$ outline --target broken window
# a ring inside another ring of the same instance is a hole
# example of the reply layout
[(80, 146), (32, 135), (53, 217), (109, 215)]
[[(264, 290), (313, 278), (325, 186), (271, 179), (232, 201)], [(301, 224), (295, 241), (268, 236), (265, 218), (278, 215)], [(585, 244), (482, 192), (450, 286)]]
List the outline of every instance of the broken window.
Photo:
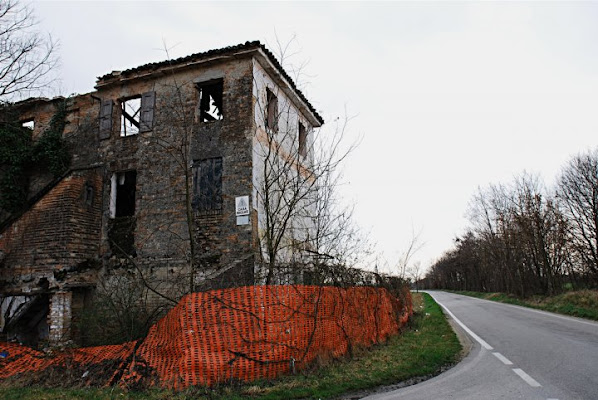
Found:
[(223, 119), (223, 79), (198, 84), (200, 112), (200, 122), (209, 122)]
[(141, 103), (141, 96), (130, 98), (130, 99), (121, 101), (121, 107), (120, 136), (122, 137), (139, 134), (140, 129)]
[(305, 128), (303, 124), (299, 122), (298, 127), (298, 151), (300, 156), (305, 157), (307, 154), (307, 133)]
[(223, 161), (222, 157), (199, 160), (193, 167), (194, 181), (194, 187), (193, 208), (201, 213), (220, 213), (222, 210), (222, 171)]
[(33, 119), (25, 121), (22, 122), (22, 127), (25, 128), (32, 130), (34, 130), (35, 123)]
[(266, 119), (265, 123), (266, 129), (269, 129), (274, 132), (278, 132), (278, 100), (276, 96), (270, 89), (266, 89), (267, 93), (267, 112)]
[(127, 172), (116, 173), (112, 175), (111, 188), (110, 211), (112, 218), (131, 216), (135, 215), (135, 203), (136, 181), (136, 171), (125, 171)]
[[(126, 99), (120, 100), (120, 112), (119, 131), (121, 137), (135, 135), (141, 132), (146, 132), (153, 129), (155, 108), (155, 92), (151, 91)], [(99, 139), (109, 139), (114, 128), (113, 119), (113, 110), (114, 102), (110, 99), (101, 101), (99, 117)]]

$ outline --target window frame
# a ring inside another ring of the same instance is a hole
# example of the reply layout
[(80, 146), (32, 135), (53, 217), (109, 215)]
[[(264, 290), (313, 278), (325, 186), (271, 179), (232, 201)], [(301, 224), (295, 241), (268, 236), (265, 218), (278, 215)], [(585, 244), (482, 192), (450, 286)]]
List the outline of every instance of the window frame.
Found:
[[(126, 137), (138, 135), (141, 131), (142, 98), (142, 94), (139, 94), (119, 99), (119, 109), (120, 113), (119, 118), (119, 137)], [(139, 107), (133, 115), (130, 115), (125, 108), (128, 103), (133, 101), (138, 99), (139, 103)], [(126, 121), (133, 125), (136, 127), (136, 131), (127, 134), (126, 125)]]

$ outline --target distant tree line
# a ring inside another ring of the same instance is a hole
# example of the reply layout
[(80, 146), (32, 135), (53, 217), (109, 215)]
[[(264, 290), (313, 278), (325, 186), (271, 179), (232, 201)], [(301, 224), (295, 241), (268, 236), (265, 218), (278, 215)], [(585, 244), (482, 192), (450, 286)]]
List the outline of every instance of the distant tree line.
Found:
[(550, 188), (544, 186), (539, 176), (524, 173), (508, 184), (491, 185), (478, 191), (470, 203), (468, 214), (471, 225), (467, 233), (455, 239), (455, 246), (435, 262), (421, 283), (423, 287), (488, 292), (505, 292), (524, 297), (536, 294), (549, 295), (557, 294), (569, 287), (581, 288), (598, 287), (598, 149), (574, 156), (562, 170), (554, 187)]

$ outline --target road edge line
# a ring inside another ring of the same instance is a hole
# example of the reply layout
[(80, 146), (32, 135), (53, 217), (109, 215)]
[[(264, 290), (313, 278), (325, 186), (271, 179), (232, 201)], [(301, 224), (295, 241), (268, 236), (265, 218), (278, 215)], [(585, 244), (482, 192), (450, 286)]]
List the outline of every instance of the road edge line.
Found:
[(449, 315), (454, 321), (458, 324), (475, 340), (484, 348), (487, 350), (493, 350), (493, 347), (489, 345), (489, 344), (476, 334), (457, 318), (446, 306), (441, 303), (436, 299), (434, 299)]

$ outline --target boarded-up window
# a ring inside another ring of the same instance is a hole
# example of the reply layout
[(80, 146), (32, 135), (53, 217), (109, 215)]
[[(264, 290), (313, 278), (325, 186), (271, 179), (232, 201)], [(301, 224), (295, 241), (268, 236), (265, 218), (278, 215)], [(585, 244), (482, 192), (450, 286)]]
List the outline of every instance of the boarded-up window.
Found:
[(300, 155), (300, 156), (305, 157), (307, 154), (307, 133), (305, 128), (303, 124), (299, 123), (298, 130), (298, 151)]
[(223, 79), (198, 84), (199, 97), (200, 119), (201, 122), (209, 122), (223, 119)]
[(222, 175), (223, 161), (221, 157), (200, 160), (193, 165), (194, 183), (194, 187), (193, 208), (200, 213), (206, 214), (215, 213), (220, 213), (222, 210)]
[(274, 132), (278, 132), (278, 100), (276, 96), (270, 89), (266, 89), (267, 91), (267, 112), (265, 124), (266, 124), (266, 128)]

